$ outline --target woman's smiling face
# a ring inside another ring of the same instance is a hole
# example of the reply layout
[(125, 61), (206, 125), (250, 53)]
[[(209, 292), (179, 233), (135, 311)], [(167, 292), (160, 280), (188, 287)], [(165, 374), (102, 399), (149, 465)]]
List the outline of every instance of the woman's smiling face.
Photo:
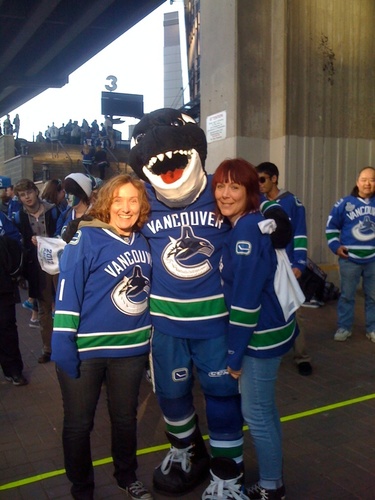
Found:
[(115, 191), (112, 203), (110, 209), (110, 215), (109, 224), (113, 226), (120, 234), (127, 236), (131, 234), (133, 226), (135, 225), (139, 217), (140, 211), (139, 191), (132, 183), (125, 184)]
[(246, 189), (244, 185), (232, 182), (230, 178), (227, 182), (218, 183), (215, 188), (215, 198), (221, 214), (229, 219), (232, 225), (245, 212), (246, 202)]

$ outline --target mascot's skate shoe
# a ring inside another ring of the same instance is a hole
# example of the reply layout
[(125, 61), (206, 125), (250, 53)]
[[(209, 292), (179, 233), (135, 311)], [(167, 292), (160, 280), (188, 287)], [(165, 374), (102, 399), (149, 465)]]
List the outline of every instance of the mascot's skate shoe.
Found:
[(234, 460), (224, 457), (219, 457), (211, 459), (211, 474), (212, 478), (210, 483), (202, 495), (202, 500), (249, 500), (249, 497), (245, 493), (245, 489), (243, 483), (243, 472), (240, 472), (238, 466)]
[(185, 442), (166, 432), (166, 434), (172, 446), (162, 463), (154, 470), (153, 483), (155, 490), (168, 495), (182, 495), (192, 490), (207, 478), (209, 470), (210, 459), (200, 432), (197, 427), (191, 438), (190, 443), (187, 447)]

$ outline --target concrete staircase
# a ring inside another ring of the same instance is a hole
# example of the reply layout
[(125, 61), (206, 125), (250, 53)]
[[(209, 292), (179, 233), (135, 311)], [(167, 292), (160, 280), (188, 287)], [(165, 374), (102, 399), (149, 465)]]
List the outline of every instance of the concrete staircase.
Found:
[[(85, 172), (82, 162), (82, 145), (72, 144), (65, 144), (58, 142), (52, 142), (48, 143), (28, 143), (28, 154), (33, 157), (34, 177), (38, 180), (44, 179), (46, 176), (50, 178), (63, 178), (70, 173), (75, 172)], [(106, 173), (106, 178), (114, 175), (118, 173), (123, 173), (131, 171), (130, 167), (127, 164), (128, 154), (128, 150), (123, 148), (118, 148), (111, 150), (107, 150), (107, 156), (110, 166)], [(94, 168), (93, 175), (98, 175)]]
[[(20, 178), (29, 178), (37, 182), (41, 181), (44, 182), (49, 179), (58, 178), (62, 179), (67, 175), (73, 172), (85, 172), (82, 162), (82, 145), (76, 144), (64, 144), (58, 141), (41, 143), (31, 142), (21, 139), (15, 141), (13, 136), (0, 136), (0, 175), (4, 175), (10, 177), (14, 185)], [(107, 156), (110, 166), (106, 171), (106, 178), (109, 178), (118, 173), (129, 173), (133, 171), (127, 164), (129, 149), (126, 145), (121, 145), (113, 149), (107, 150)], [(97, 177), (98, 173), (94, 168), (92, 174)]]

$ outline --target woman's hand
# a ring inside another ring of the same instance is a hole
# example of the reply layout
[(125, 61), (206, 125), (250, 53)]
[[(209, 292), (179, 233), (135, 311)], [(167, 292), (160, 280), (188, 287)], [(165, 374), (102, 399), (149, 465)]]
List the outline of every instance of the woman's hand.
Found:
[(233, 370), (228, 366), (227, 369), (228, 373), (235, 379), (239, 379), (241, 375), (242, 370), (237, 370), (239, 371)]
[(348, 250), (345, 246), (341, 245), (337, 250), (336, 254), (340, 257), (344, 259), (348, 259)]
[(297, 280), (302, 276), (302, 273), (300, 269), (298, 268), (292, 268), (292, 272), (293, 272)]

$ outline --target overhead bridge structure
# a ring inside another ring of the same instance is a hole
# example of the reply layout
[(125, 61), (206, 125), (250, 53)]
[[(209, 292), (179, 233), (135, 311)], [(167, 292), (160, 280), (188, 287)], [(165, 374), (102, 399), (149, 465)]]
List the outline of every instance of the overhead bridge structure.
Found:
[(60, 88), (68, 82), (68, 76), (121, 35), (162, 4), (165, 0), (16, 0), (0, 0), (0, 116), (3, 116), (49, 88)]

